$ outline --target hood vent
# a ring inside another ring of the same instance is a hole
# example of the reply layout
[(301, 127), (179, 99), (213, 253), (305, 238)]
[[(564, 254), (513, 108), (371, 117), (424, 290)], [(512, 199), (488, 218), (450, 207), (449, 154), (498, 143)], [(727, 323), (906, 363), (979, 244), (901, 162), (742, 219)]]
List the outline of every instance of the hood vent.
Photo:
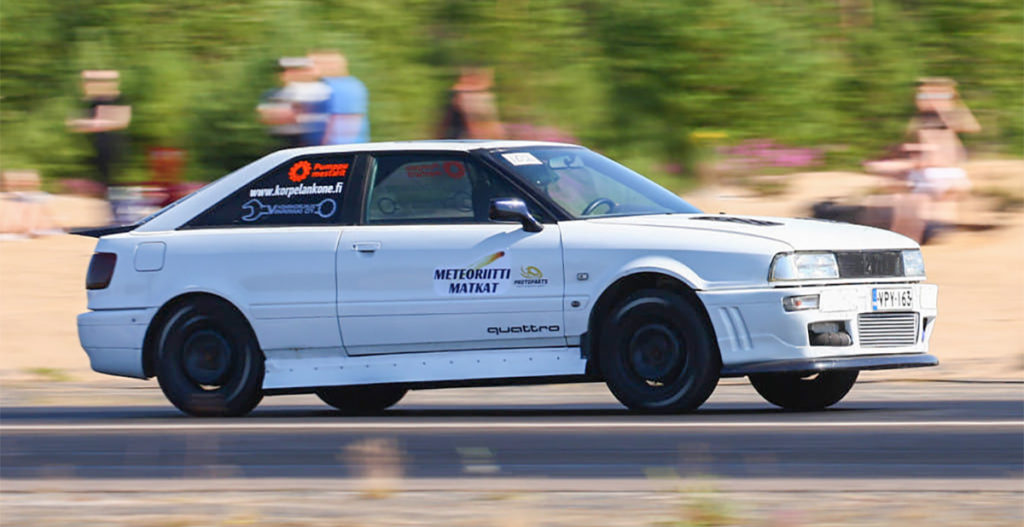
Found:
[(736, 223), (759, 226), (780, 226), (782, 223), (771, 221), (720, 215), (716, 216), (702, 216), (691, 218), (693, 220), (700, 220), (726, 222)]

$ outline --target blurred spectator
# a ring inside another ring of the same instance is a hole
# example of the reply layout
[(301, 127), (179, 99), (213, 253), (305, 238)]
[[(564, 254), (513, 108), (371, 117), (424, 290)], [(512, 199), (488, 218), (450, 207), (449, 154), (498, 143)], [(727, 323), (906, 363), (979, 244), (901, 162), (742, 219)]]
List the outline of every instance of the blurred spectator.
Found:
[(155, 197), (154, 203), (161, 208), (172, 203), (185, 194), (180, 194), (183, 181), (183, 173), (185, 161), (185, 151), (180, 149), (164, 147), (151, 147), (146, 150), (151, 176), (150, 185), (158, 190), (160, 195)]
[(119, 89), (119, 73), (114, 70), (86, 70), (81, 73), (84, 100), (88, 107), (88, 117), (68, 120), (67, 124), (73, 131), (90, 134), (95, 152), (93, 162), (98, 174), (100, 182), (105, 186), (111, 185), (115, 178), (115, 171), (125, 149), (124, 135), (119, 131), (126, 128), (131, 120), (131, 108), (122, 96)]
[(330, 93), (326, 106), (326, 119), (325, 128), (318, 141), (323, 144), (335, 144), (364, 143), (370, 141), (368, 111), (368, 96), (366, 88), (360, 80), (349, 73), (347, 60), (341, 53), (330, 51), (319, 51), (310, 53), (309, 57), (320, 76), (322, 82), (328, 86)]
[(41, 190), (39, 173), (29, 170), (8, 170), (0, 174), (0, 239), (15, 239), (63, 232), (58, 226), (49, 207), (51, 196)]
[(263, 123), (270, 126), (270, 133), (279, 139), (283, 148), (288, 148), (320, 144), (320, 139), (324, 132), (326, 117), (325, 111), (330, 91), (326, 84), (318, 80), (318, 74), (311, 60), (306, 57), (284, 57), (279, 59), (281, 88), (267, 92), (257, 108)]
[(445, 139), (503, 139), (505, 134), (499, 119), (494, 95), (491, 91), (493, 86), (493, 71), (485, 68), (464, 68), (459, 78), (450, 90), (441, 123), (438, 132), (439, 137)]
[(963, 132), (971, 133), (980, 131), (980, 126), (966, 105), (960, 100), (955, 88), (955, 81), (944, 78), (920, 79), (915, 99), (918, 112), (909, 125), (912, 141), (904, 145), (904, 150), (910, 153), (915, 166), (910, 170), (908, 179), (914, 192), (925, 193), (938, 200), (956, 199), (965, 195), (971, 186), (963, 169), (958, 166), (966, 160), (966, 151), (958, 135)]
[[(937, 230), (955, 225), (958, 221), (956, 204), (967, 195), (971, 187), (966, 173), (960, 166), (966, 159), (966, 152), (958, 133), (980, 131), (980, 125), (957, 94), (955, 81), (947, 78), (926, 78), (919, 80), (915, 96), (917, 114), (912, 118), (907, 130), (908, 141), (900, 147), (897, 157), (865, 163), (865, 168), (870, 172), (896, 178), (899, 183), (895, 184), (891, 195), (871, 197), (867, 208), (876, 212), (865, 221), (873, 224), (882, 221), (886, 227), (923, 242)], [(881, 214), (886, 208), (891, 212)]]

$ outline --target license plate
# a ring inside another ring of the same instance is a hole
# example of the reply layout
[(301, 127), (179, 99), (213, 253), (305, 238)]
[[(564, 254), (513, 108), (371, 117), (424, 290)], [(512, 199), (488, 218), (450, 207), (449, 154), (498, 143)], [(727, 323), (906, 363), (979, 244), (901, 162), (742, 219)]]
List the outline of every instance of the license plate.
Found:
[(907, 288), (874, 288), (872, 294), (872, 311), (913, 310), (913, 289)]

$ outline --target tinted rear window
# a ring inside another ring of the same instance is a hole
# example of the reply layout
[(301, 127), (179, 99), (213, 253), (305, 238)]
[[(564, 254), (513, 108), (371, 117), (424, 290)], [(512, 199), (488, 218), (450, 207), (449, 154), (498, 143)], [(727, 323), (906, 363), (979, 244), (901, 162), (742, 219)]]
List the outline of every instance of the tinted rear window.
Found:
[(295, 158), (259, 177), (198, 216), (186, 225), (190, 228), (204, 228), (238, 226), (312, 226), (340, 224), (343, 198), (354, 157), (352, 154), (330, 154)]

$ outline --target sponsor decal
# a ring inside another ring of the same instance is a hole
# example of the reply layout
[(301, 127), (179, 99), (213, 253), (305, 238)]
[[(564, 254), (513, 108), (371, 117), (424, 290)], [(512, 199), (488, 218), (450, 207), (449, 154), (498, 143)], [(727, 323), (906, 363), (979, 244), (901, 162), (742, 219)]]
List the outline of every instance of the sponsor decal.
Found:
[(293, 164), (289, 171), (289, 179), (294, 182), (300, 182), (306, 179), (312, 170), (311, 164), (307, 161), (300, 161)]
[(471, 269), (481, 269), (487, 266), (501, 258), (505, 256), (506, 253), (503, 251), (499, 251), (481, 259), (468, 267)]
[(439, 162), (407, 165), (405, 168), (407, 177), (412, 178), (445, 177), (449, 177), (453, 179), (462, 179), (466, 174), (466, 169), (464, 163), (456, 161), (448, 161), (444, 162)]
[(484, 294), (495, 294), (499, 292), (500, 281), (487, 282), (453, 282), (449, 284), (447, 293), (454, 296), (459, 295)]
[(315, 183), (307, 184), (303, 183), (296, 186), (286, 186), (276, 185), (270, 188), (252, 188), (249, 193), (251, 198), (268, 197), (283, 197), (290, 198), (296, 196), (334, 194), (341, 194), (344, 187), (344, 183), (340, 181), (333, 184), (325, 184), (323, 185)]
[(545, 286), (549, 283), (540, 269), (534, 266), (524, 266), (520, 268), (520, 276), (523, 278), (514, 280), (513, 284), (517, 287), (540, 287)]
[(560, 332), (560, 326), (556, 325), (528, 325), (524, 324), (519, 326), (491, 327), (487, 327), (487, 332), (494, 335), (513, 334), (536, 333), (546, 333), (544, 332), (556, 333)]
[(520, 152), (516, 153), (508, 153), (502, 154), (502, 157), (514, 166), (531, 165), (540, 165), (544, 164), (532, 154), (528, 152)]
[(302, 216), (315, 215), (325, 219), (331, 217), (338, 209), (336, 201), (330, 198), (326, 198), (318, 203), (312, 204), (279, 204), (267, 205), (256, 199), (251, 199), (242, 205), (242, 209), (248, 212), (240, 218), (246, 222), (253, 222), (265, 216), (276, 215), (287, 215)]
[(311, 163), (308, 161), (300, 161), (293, 164), (290, 168), (288, 174), (289, 180), (296, 183), (300, 183), (309, 177), (316, 178), (341, 178), (346, 176), (349, 165), (348, 163)]
[(467, 268), (463, 269), (455, 268), (444, 269), (435, 269), (434, 278), (438, 280), (483, 280), (508, 279), (510, 274), (510, 270), (501, 268), (483, 269), (477, 269)]
[(504, 292), (507, 288), (511, 279), (511, 269), (503, 267), (488, 267), (506, 255), (505, 251), (498, 251), (483, 258), (466, 267), (456, 268), (438, 268), (434, 269), (433, 279), (436, 293), (445, 296), (494, 295)]
[(543, 278), (543, 272), (538, 268), (534, 266), (523, 266), (520, 273), (523, 278), (536, 279)]

